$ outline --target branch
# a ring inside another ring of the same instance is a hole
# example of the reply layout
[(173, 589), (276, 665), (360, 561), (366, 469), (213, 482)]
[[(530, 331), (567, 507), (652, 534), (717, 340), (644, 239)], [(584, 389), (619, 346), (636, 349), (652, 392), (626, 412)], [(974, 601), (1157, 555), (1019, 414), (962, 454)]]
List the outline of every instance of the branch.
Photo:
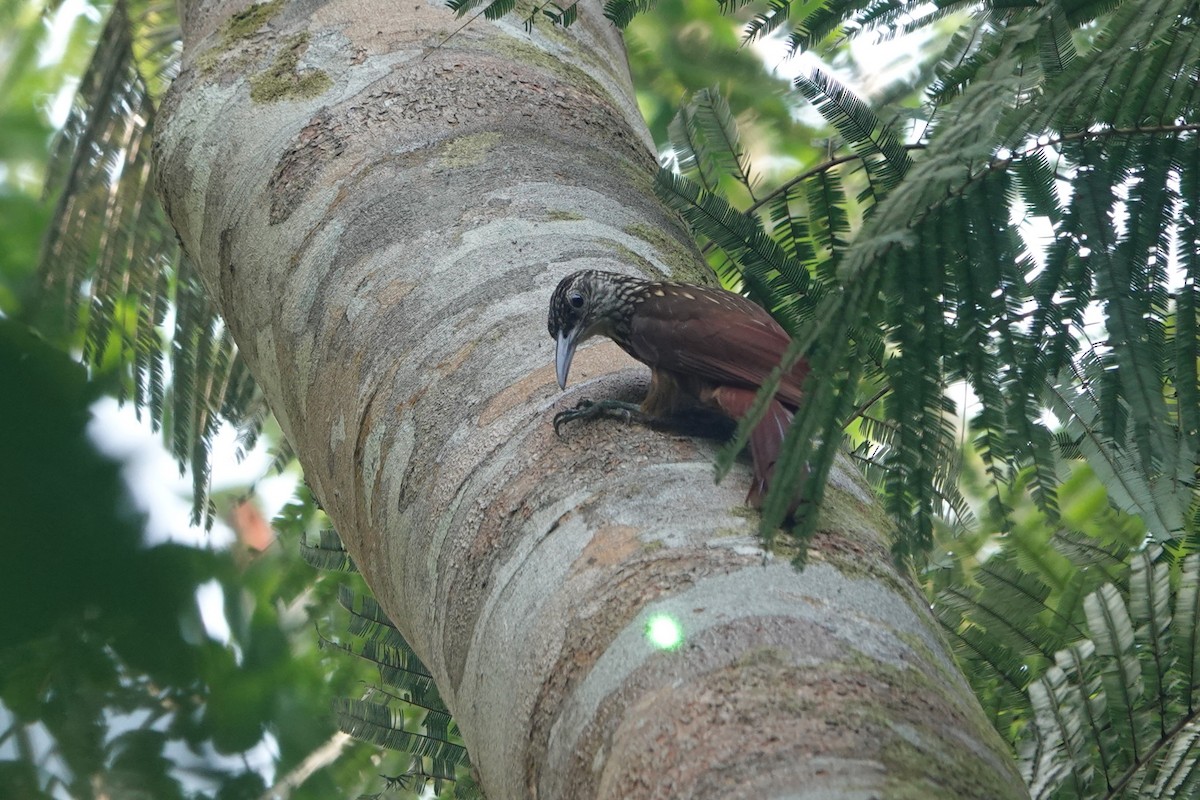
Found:
[(312, 774), (334, 762), (353, 739), (348, 734), (338, 731), (323, 744), (316, 748), (280, 780), (260, 796), (259, 800), (288, 800), (292, 790), (302, 785)]
[[(801, 173), (778, 187), (747, 208), (744, 213), (752, 213), (776, 197), (785, 192), (793, 186), (813, 176), (853, 160), (861, 160), (862, 156), (858, 154), (847, 154), (840, 156), (834, 157), (811, 168)], [(924, 143), (903, 144), (905, 150), (918, 150), (925, 149), (928, 145)]]
[(1196, 720), (1200, 715), (1200, 710), (1192, 712), (1179, 720), (1177, 724), (1157, 741), (1144, 755), (1133, 763), (1115, 783), (1111, 784), (1109, 791), (1103, 796), (1103, 800), (1113, 800), (1121, 796), (1125, 787), (1138, 771), (1145, 767), (1158, 752), (1189, 724)]

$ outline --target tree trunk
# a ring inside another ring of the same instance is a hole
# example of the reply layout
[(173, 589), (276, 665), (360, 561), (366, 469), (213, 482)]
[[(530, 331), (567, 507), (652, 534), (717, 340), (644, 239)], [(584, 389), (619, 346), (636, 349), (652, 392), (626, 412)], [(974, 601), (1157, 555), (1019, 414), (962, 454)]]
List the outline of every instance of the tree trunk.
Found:
[[(161, 110), (157, 151), (161, 190), (174, 224), (302, 463), (305, 475), (382, 605), (431, 669), (491, 798), (1021, 797), (1025, 790), (1008, 755), (953, 663), (919, 590), (890, 564), (882, 517), (861, 477), (844, 463), (834, 471), (810, 565), (803, 573), (760, 550), (755, 516), (743, 506), (750, 471), (743, 465), (714, 488), (712, 444), (612, 423), (576, 424), (556, 438), (549, 419), (584, 397), (638, 397), (646, 372), (606, 342), (580, 350), (567, 394), (558, 392), (545, 316), (549, 294), (562, 275), (589, 266), (697, 281), (705, 270), (683, 227), (654, 198), (652, 145), (637, 110), (620, 39), (595, 2), (581, 3), (582, 20), (566, 32), (543, 22), (527, 35), (517, 19), (461, 24), (437, 4), (388, 0), (268, 3), (186, 0), (184, 66)], [(685, 638), (675, 649), (655, 649), (644, 634), (648, 618), (662, 613), (679, 622)]]

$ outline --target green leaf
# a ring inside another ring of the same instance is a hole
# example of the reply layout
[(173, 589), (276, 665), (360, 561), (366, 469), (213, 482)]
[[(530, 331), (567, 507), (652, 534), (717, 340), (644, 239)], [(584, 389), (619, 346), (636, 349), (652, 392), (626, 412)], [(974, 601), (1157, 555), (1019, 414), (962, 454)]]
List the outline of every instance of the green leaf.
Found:
[(655, 6), (657, 0), (606, 0), (604, 8), (604, 16), (619, 28), (626, 28), (636, 15), (647, 12)]
[(796, 87), (842, 135), (860, 157), (874, 183), (878, 183), (875, 193), (882, 194), (896, 186), (911, 166), (910, 160), (898, 137), (861, 99), (831, 76), (819, 70), (814, 70), (810, 76), (796, 78)]
[(1124, 602), (1115, 587), (1107, 583), (1084, 601), (1089, 626), (1102, 664), (1102, 679), (1108, 706), (1108, 715), (1120, 742), (1132, 761), (1137, 761), (1144, 751), (1143, 730), (1139, 709), (1144, 687), (1141, 681), (1141, 672), (1134, 649), (1135, 639), (1133, 627)]

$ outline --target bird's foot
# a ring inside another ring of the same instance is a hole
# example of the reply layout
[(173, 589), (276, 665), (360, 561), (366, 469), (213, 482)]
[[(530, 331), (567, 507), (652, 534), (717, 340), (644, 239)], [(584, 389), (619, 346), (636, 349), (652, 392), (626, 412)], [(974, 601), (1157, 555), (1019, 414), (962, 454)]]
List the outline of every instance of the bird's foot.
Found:
[(627, 423), (634, 422), (649, 424), (650, 418), (642, 412), (639, 405), (632, 403), (614, 400), (602, 400), (594, 401), (585, 399), (573, 408), (558, 413), (554, 416), (553, 423), (556, 434), (561, 435), (560, 426), (564, 424), (578, 420), (592, 420), (602, 418), (611, 418), (621, 420)]

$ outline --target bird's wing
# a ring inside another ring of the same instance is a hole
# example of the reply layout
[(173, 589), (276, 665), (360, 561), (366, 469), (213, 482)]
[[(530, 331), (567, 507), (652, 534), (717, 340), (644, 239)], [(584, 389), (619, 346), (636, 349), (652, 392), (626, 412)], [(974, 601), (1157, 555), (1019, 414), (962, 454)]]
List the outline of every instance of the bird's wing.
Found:
[[(703, 378), (716, 384), (757, 388), (780, 362), (790, 341), (787, 334), (764, 309), (739, 295), (700, 287), (665, 284), (655, 290), (641, 303), (632, 319), (630, 337), (631, 354), (651, 367)], [(778, 396), (786, 404), (794, 406), (800, 404), (802, 383), (807, 371), (807, 364), (800, 360), (782, 380)]]
[[(761, 509), (762, 500), (768, 489), (784, 438), (792, 420), (792, 414), (776, 399), (768, 404), (765, 416), (751, 432), (749, 443), (753, 464), (754, 478), (748, 498), (749, 505)], [(713, 393), (714, 400), (719, 408), (729, 416), (738, 419), (745, 415), (755, 400), (756, 393), (753, 389), (735, 388), (721, 385)]]

